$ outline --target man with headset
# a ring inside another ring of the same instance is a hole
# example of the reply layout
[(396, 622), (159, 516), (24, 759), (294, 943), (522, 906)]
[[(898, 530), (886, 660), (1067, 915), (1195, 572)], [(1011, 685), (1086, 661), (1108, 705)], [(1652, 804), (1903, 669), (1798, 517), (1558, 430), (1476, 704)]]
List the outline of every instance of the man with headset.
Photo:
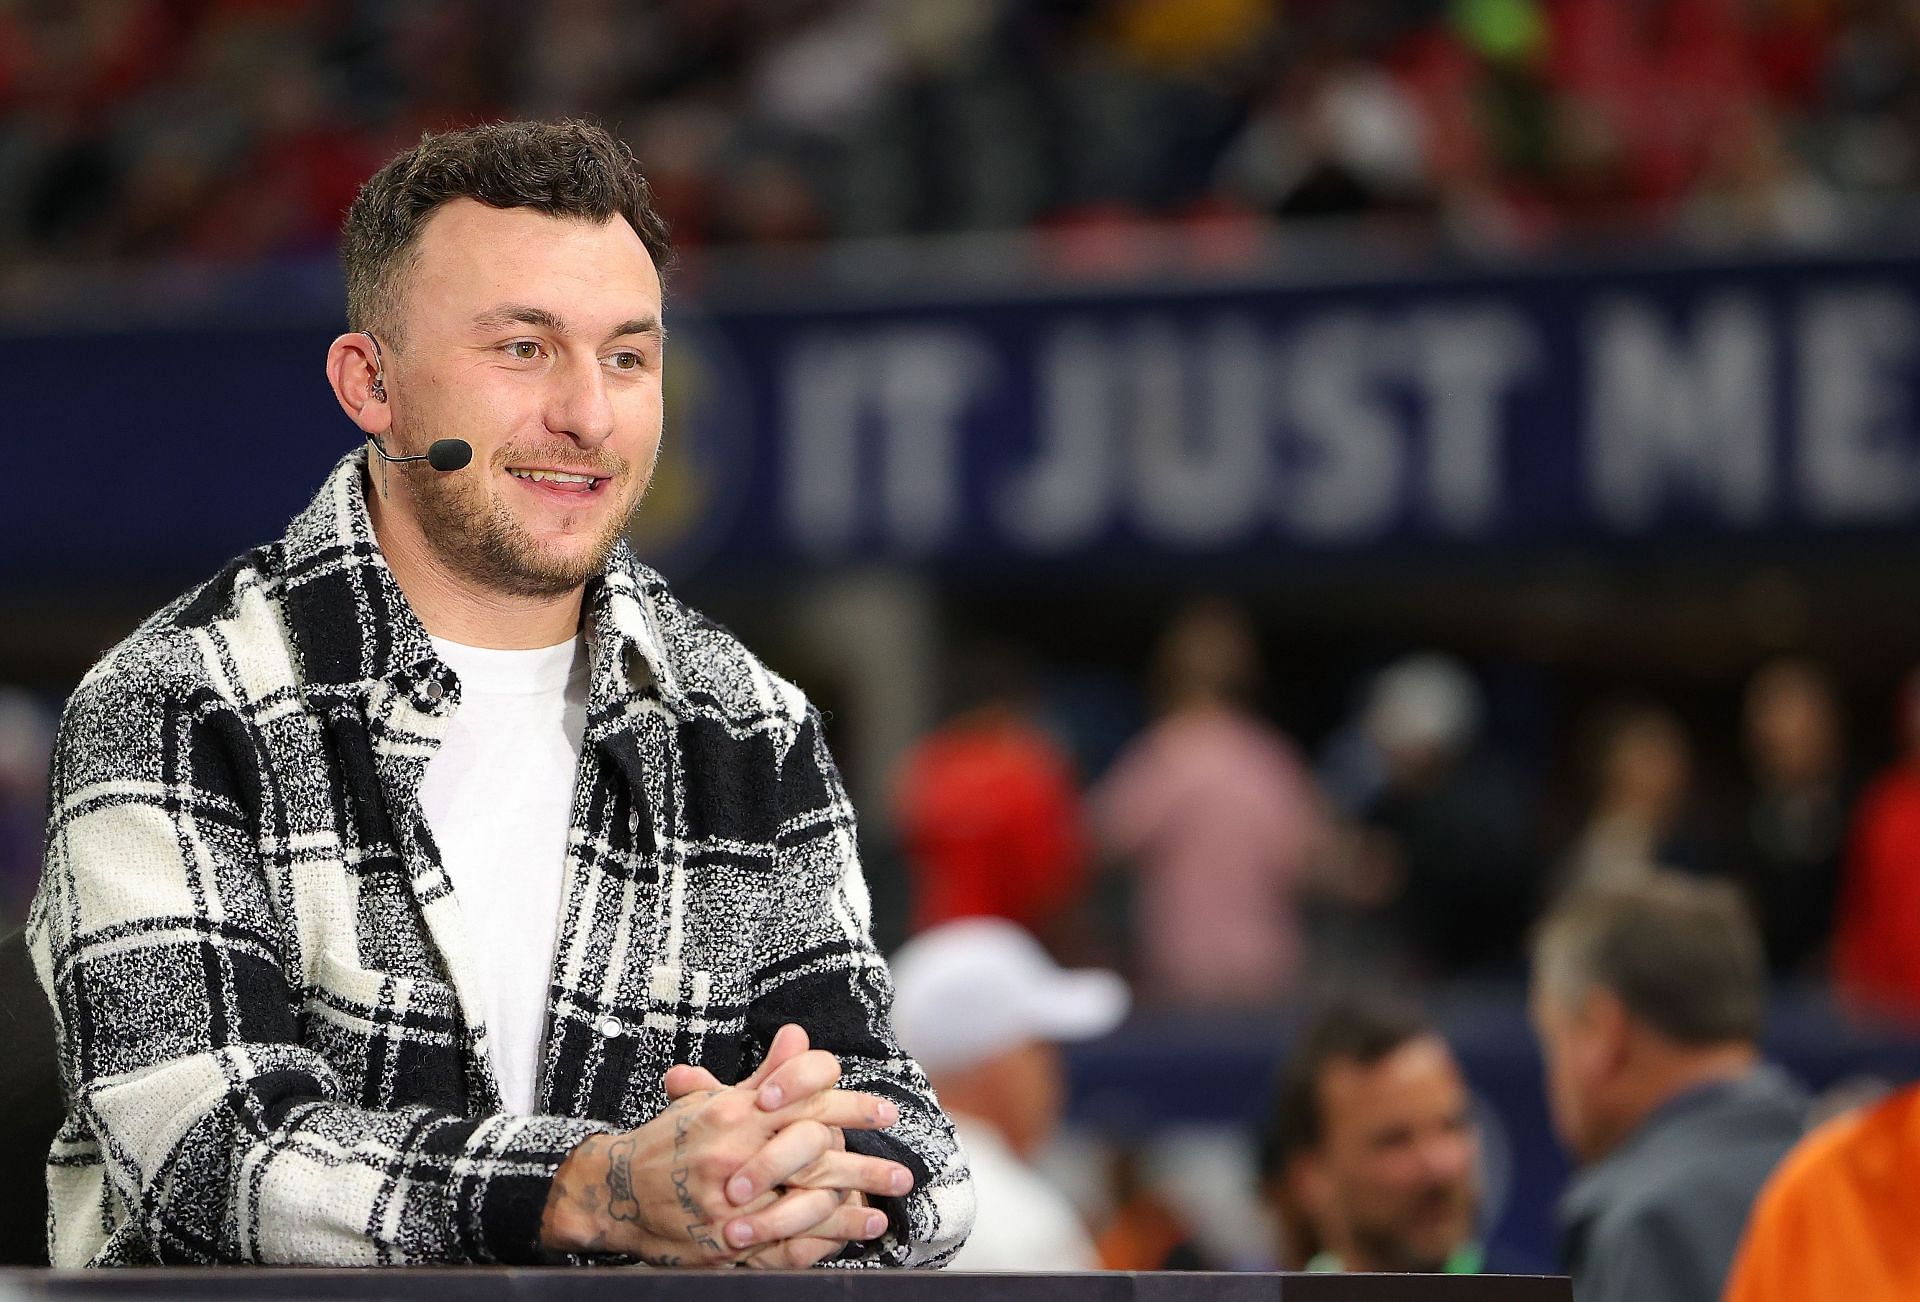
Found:
[(369, 180), (347, 216), (347, 325), (326, 356), (330, 387), (369, 445), (344, 459), (281, 540), (250, 552), (151, 618), (89, 673), (67, 706), (56, 748), (46, 869), (30, 922), (36, 968), (55, 1010), (69, 1113), (48, 1160), (54, 1264), (530, 1262), (600, 1255), (666, 1265), (939, 1264), (961, 1244), (972, 1218), (972, 1190), (948, 1122), (890, 1030), (887, 970), (872, 946), (852, 813), (812, 707), (725, 631), (679, 603), (621, 539), (649, 480), (662, 433), (664, 225), (626, 148), (587, 124), (514, 123), (428, 136)]

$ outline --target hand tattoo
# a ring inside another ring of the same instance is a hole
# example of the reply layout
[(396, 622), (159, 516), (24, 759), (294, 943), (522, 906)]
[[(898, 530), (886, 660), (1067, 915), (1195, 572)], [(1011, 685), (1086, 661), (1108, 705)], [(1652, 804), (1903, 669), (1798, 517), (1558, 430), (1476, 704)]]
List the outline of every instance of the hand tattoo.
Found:
[(553, 1215), (556, 1209), (565, 1209), (560, 1213), (575, 1218), (577, 1229), (575, 1235), (565, 1246), (568, 1251), (592, 1253), (612, 1250), (610, 1230), (604, 1215), (604, 1186), (599, 1182), (585, 1177), (583, 1169), (576, 1163), (565, 1166), (557, 1173), (548, 1201), (548, 1215)]
[(675, 1135), (673, 1145), (674, 1162), (670, 1174), (679, 1206), (687, 1218), (686, 1231), (694, 1244), (708, 1251), (718, 1253), (724, 1251), (712, 1234), (712, 1224), (706, 1220), (689, 1188), (690, 1176), (690, 1162), (687, 1155), (688, 1136), (691, 1126), (691, 1118), (684, 1113), (675, 1118)]
[(607, 1184), (609, 1197), (607, 1212), (615, 1220), (633, 1223), (641, 1223), (639, 1203), (633, 1192), (631, 1165), (636, 1145), (631, 1134), (624, 1134), (614, 1140), (608, 1147), (609, 1160)]

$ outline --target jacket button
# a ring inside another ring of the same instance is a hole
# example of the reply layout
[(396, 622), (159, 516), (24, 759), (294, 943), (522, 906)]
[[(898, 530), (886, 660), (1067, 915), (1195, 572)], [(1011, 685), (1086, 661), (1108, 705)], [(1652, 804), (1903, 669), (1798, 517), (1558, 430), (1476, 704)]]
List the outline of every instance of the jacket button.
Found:
[(598, 1030), (603, 1037), (610, 1039), (617, 1038), (626, 1033), (626, 1024), (617, 1016), (609, 1013), (598, 1022)]
[(425, 696), (431, 702), (439, 702), (444, 698), (445, 690), (441, 683), (436, 680), (428, 680), (425, 684), (423, 690)]

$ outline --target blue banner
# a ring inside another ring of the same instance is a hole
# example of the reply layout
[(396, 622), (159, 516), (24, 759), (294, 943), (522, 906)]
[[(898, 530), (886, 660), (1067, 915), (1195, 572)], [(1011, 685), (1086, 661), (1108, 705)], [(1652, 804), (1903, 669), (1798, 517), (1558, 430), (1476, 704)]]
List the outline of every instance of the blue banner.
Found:
[[(1548, 270), (1157, 292), (1046, 292), (970, 300), (932, 292), (871, 305), (670, 303), (668, 450), (636, 531), (642, 550), (675, 574), (711, 567), (885, 559), (939, 566), (1311, 557), (1367, 550), (1906, 530), (1920, 517), (1920, 278), (1912, 260), (1860, 258)], [(150, 573), (193, 576), (278, 530), (353, 434), (326, 390), (320, 366), (331, 327), (291, 326), (14, 336), (14, 450), (58, 449), (59, 473), (17, 471), (0, 498), (0, 580), (59, 575), (102, 583)]]

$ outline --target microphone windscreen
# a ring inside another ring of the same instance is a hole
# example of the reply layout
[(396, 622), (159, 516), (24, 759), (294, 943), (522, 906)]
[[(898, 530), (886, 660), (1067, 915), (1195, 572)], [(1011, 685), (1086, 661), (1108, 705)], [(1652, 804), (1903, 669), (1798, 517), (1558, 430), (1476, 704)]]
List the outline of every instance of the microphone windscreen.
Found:
[(428, 447), (427, 460), (434, 469), (445, 472), (457, 471), (467, 466), (472, 461), (473, 449), (465, 439), (438, 439)]

